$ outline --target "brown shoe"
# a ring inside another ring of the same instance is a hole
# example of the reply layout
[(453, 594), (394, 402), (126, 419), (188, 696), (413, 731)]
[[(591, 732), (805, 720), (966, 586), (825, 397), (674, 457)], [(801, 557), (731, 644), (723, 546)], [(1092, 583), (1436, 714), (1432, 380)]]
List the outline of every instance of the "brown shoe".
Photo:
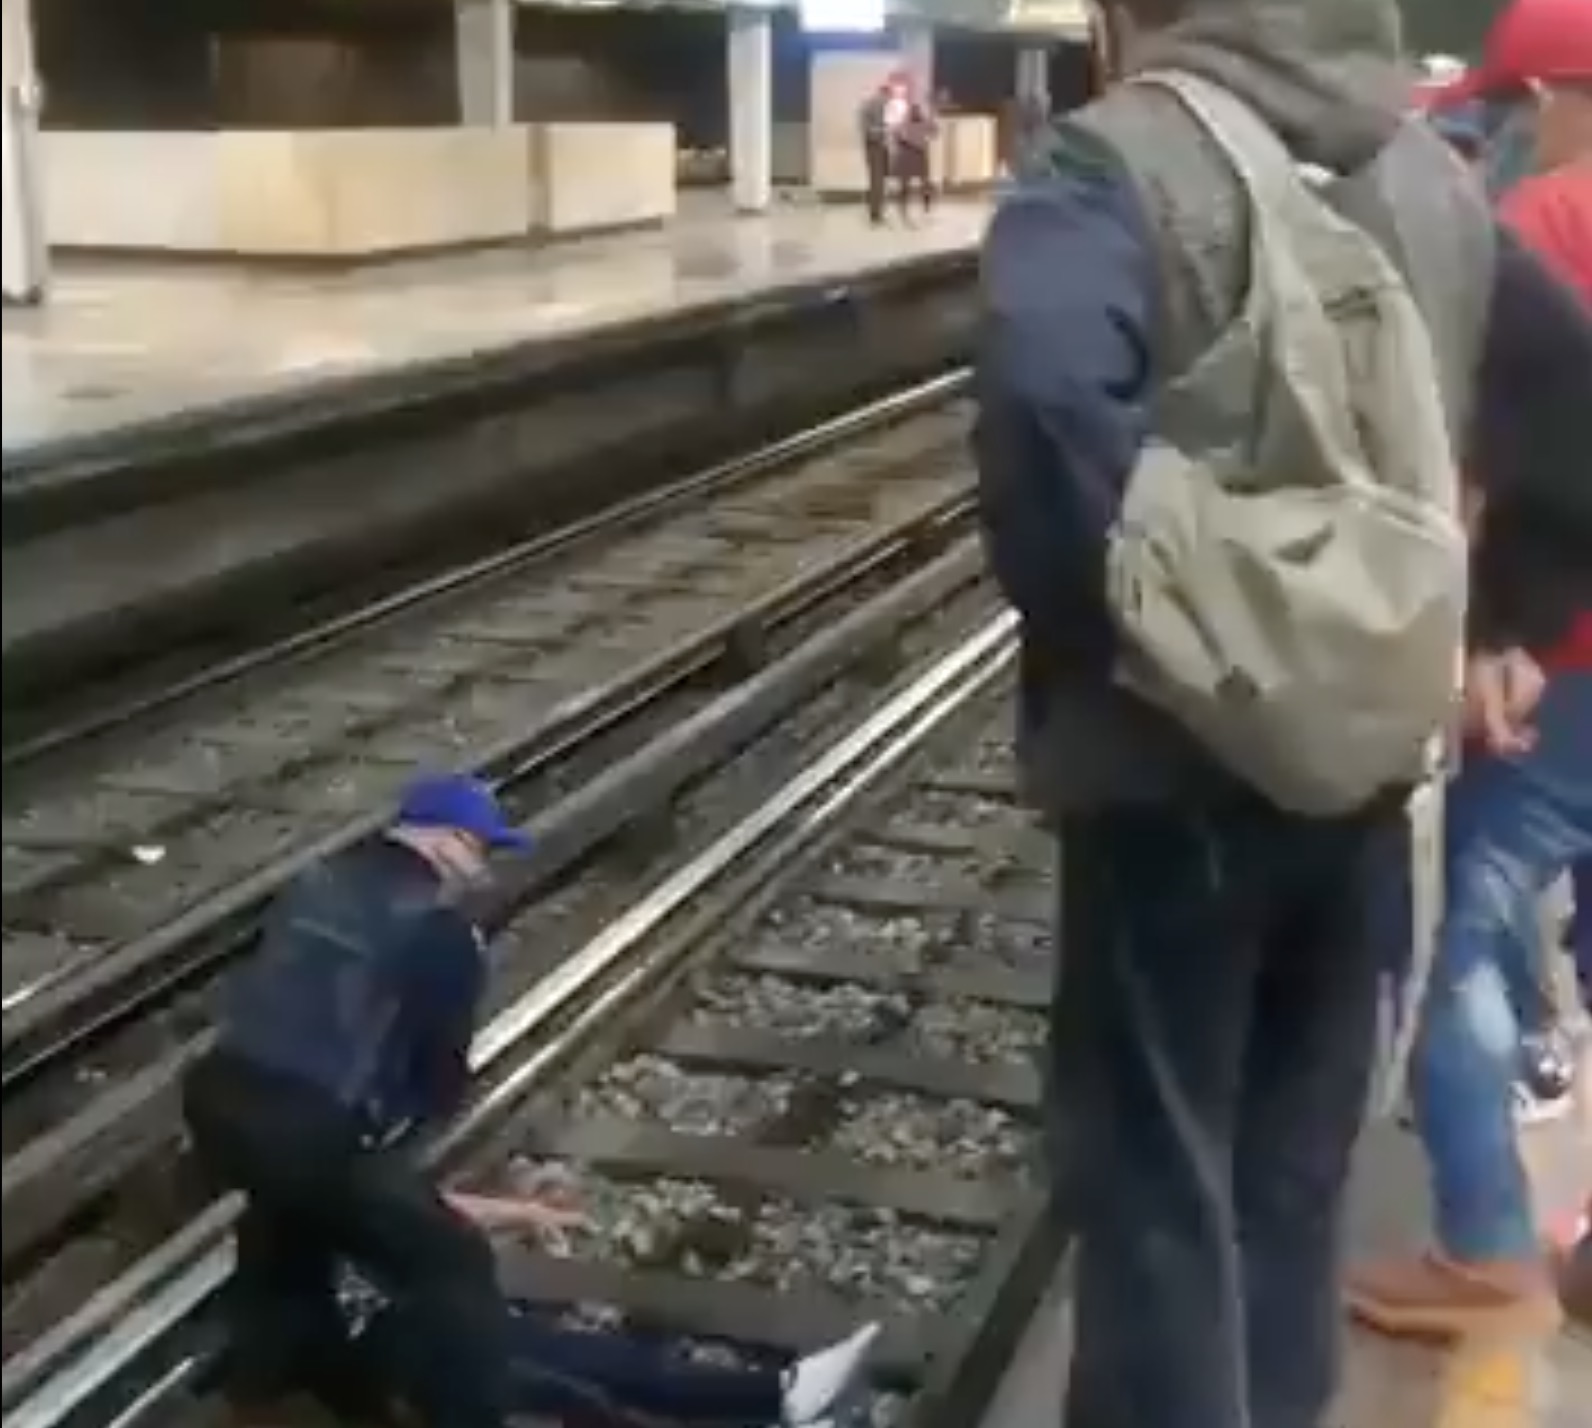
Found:
[(1463, 1265), (1433, 1252), (1423, 1257), (1362, 1267), (1349, 1273), (1346, 1291), (1347, 1304), (1354, 1317), (1368, 1327), (1387, 1336), (1443, 1342), (1479, 1337), (1549, 1334), (1560, 1328), (1561, 1316), (1550, 1273), (1545, 1265)]
[(1565, 1262), (1560, 1280), (1560, 1295), (1564, 1312), (1582, 1332), (1592, 1333), (1592, 1231), (1581, 1241)]

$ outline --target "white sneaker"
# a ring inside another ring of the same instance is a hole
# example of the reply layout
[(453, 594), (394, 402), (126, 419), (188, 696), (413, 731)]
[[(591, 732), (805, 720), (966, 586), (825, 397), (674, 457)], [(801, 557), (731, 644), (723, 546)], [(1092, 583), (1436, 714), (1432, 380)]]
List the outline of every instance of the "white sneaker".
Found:
[(1573, 1108), (1573, 1096), (1568, 1093), (1560, 1095), (1541, 1095), (1522, 1083), (1516, 1083), (1513, 1092), (1513, 1111), (1516, 1124), (1522, 1128), (1547, 1124), (1565, 1118)]
[(841, 1342), (800, 1359), (787, 1370), (783, 1378), (783, 1404), (781, 1428), (832, 1428), (832, 1415), (857, 1384), (882, 1326), (876, 1323), (869, 1323)]
[(1515, 1090), (1516, 1121), (1523, 1125), (1539, 1124), (1562, 1118), (1573, 1109), (1576, 1086), (1576, 1055), (1573, 1043), (1562, 1027), (1525, 1036), (1521, 1044), (1521, 1071)]

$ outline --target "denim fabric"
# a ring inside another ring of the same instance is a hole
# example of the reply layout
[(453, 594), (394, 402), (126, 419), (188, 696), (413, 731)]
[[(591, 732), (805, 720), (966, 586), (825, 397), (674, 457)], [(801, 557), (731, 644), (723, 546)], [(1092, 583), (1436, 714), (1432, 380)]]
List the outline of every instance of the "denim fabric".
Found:
[[(1542, 944), (1542, 926), (1536, 906), (1524, 910), (1516, 932), (1522, 950), (1512, 953), (1505, 964), (1513, 1007), (1524, 1031), (1549, 1031), (1559, 1025), (1561, 1017), (1551, 966), (1543, 967), (1545, 949)], [(1592, 859), (1571, 868), (1572, 913), (1568, 931), (1568, 946), (1583, 1007), (1592, 1014)]]
[(1307, 822), (1242, 799), (1220, 810), (1117, 810), (1067, 821), (1062, 829), (1061, 981), (1054, 1012), (1051, 1084), (1055, 1106), (1072, 1121), (1059, 1127), (1058, 1202), (1079, 1233), (1075, 1351), (1065, 1424), (1076, 1428), (1319, 1428), (1338, 1379), (1338, 1217), (1373, 1060), (1382, 951), (1366, 924), (1377, 872), (1402, 846), (1396, 807), (1341, 821)]
[(1503, 1260), (1530, 1257), (1538, 1248), (1528, 1186), (1517, 1147), (1511, 1102), (1519, 1036), (1519, 987), (1536, 978), (1534, 941), (1521, 936), (1542, 893), (1576, 861), (1592, 854), (1592, 675), (1575, 673), (1556, 677), (1539, 712), (1537, 744), (1528, 756), (1515, 760), (1481, 758), (1469, 763), (1449, 790), (1446, 913), (1411, 1073), (1417, 1124), (1430, 1159), (1439, 1239), (1446, 1253), (1463, 1260)]
[[(556, 1314), (521, 1306), (511, 1313), (506, 1339), (509, 1377), (508, 1398), (514, 1415), (586, 1428), (769, 1428), (782, 1422), (784, 1392), (780, 1370), (773, 1367), (741, 1367), (689, 1361), (667, 1342), (627, 1330), (586, 1331), (560, 1326)], [(424, 1354), (423, 1328), (402, 1305), (379, 1311), (356, 1347), (357, 1362), (370, 1380), (404, 1396), (411, 1366)]]
[(1588, 1012), (1592, 1015), (1592, 858), (1585, 858), (1577, 863), (1573, 871), (1573, 895), (1575, 911), (1571, 935), (1571, 945), (1583, 1004)]

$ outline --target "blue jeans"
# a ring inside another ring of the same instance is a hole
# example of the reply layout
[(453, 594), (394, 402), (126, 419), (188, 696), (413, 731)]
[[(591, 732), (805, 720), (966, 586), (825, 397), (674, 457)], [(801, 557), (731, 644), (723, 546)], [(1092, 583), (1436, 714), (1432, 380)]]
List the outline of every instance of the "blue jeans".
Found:
[(1418, 1128), (1430, 1160), (1439, 1241), (1446, 1254), (1467, 1261), (1520, 1260), (1536, 1255), (1538, 1244), (1527, 1179), (1517, 1146), (1511, 1100), (1520, 1031), (1517, 990), (1538, 975), (1530, 960), (1540, 952), (1518, 932), (1534, 920), (1537, 899), (1570, 866), (1592, 854), (1592, 675), (1576, 673), (1554, 679), (1539, 713), (1537, 746), (1519, 760), (1480, 757), (1467, 764), (1449, 791), (1446, 869), (1448, 904), (1412, 1067), (1412, 1088)]
[[(512, 1414), (595, 1428), (657, 1428), (662, 1423), (707, 1428), (763, 1428), (779, 1423), (783, 1409), (783, 1384), (778, 1368), (736, 1367), (686, 1361), (663, 1342), (629, 1332), (586, 1332), (560, 1326), (552, 1314), (517, 1305), (510, 1317), (506, 1344), (509, 1409)], [(357, 1345), (360, 1371), (389, 1391), (406, 1398), (412, 1367), (435, 1351), (422, 1330), (401, 1308), (387, 1308), (375, 1316)]]
[(1344, 820), (1310, 821), (1283, 814), (1235, 791), (1232, 804), (1200, 810), (1150, 807), (1102, 812), (1063, 822), (1059, 984), (1049, 1072), (1057, 1123), (1057, 1204), (1078, 1230), (1076, 1338), (1065, 1421), (1069, 1428), (1319, 1428), (1339, 1375), (1339, 1212), (1373, 1062), (1383, 950), (1368, 928), (1371, 892), (1403, 842), (1400, 809), (1392, 806)]
[(1573, 871), (1574, 916), (1571, 943), (1582, 1000), (1588, 1012), (1592, 1014), (1592, 856), (1578, 861)]

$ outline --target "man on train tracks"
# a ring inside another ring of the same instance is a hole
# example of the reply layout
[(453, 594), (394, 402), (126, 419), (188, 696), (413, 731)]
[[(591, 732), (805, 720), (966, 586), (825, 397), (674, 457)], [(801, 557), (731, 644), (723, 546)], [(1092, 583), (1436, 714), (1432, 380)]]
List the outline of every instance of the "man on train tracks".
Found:
[(404, 1302), (423, 1327), (432, 1354), (415, 1366), (417, 1404), (434, 1428), (491, 1428), (502, 1421), (506, 1316), (490, 1245), (472, 1220), (470, 1202), (453, 1203), (390, 1142), (410, 1124), (449, 1116), (469, 1083), (468, 1055), (486, 975), (482, 940), (461, 903), (485, 879), (490, 851), (527, 847), (484, 784), (461, 776), (417, 780), (405, 793), (392, 828), (310, 868), (282, 895), (268, 920), (260, 948), (230, 985), (220, 1012), (216, 1047), (191, 1070), (185, 1088), (185, 1115), (199, 1160), (221, 1182), (245, 1195), (231, 1293), (226, 1389), (239, 1406), (259, 1405), (291, 1391), (309, 1390), (340, 1414), (359, 1418), (367, 1408), (358, 1383), (341, 1381), (343, 1329), (334, 1286), (339, 1262), (353, 1261)]
[[(379, 835), (311, 867), (284, 893), (268, 920), (260, 949), (227, 989), (214, 1049), (191, 1070), (185, 1088), (186, 1120), (200, 1161), (218, 1180), (246, 1197), (238, 1228), (223, 1389), (246, 1415), (299, 1392), (315, 1398), (341, 1422), (385, 1421), (395, 1400), (429, 1428), (499, 1428), (513, 1411), (558, 1416), (583, 1425), (719, 1424), (745, 1428), (826, 1428), (837, 1403), (861, 1378), (877, 1325), (783, 1368), (714, 1369), (671, 1361), (666, 1349), (631, 1335), (575, 1333), (502, 1297), (488, 1232), (557, 1233), (581, 1222), (575, 1207), (551, 1196), (491, 1197), (442, 1191), (395, 1143), (407, 1128), (453, 1114), (469, 1082), (468, 1056), (486, 976), (483, 939), (465, 911), (465, 901), (485, 880), (491, 851), (529, 848), (484, 784), (467, 776), (418, 779), (402, 796), (395, 823)], [(357, 1333), (347, 1311), (348, 1269), (378, 1309)]]
[(1592, 451), (1592, 324), (1565, 289), (1491, 217), (1472, 178), (1428, 127), (1412, 120), (1394, 0), (1117, 0), (1106, 6), (1135, 79), (1057, 130), (1046, 157), (1000, 207), (987, 240), (977, 443), (987, 533), (998, 577), (1023, 616), (1022, 743), (1028, 781), (1062, 836), (1060, 959), (1052, 1074), (1065, 1130), (1057, 1193), (1080, 1233), (1069, 1428), (1319, 1428), (1337, 1381), (1339, 1212), (1372, 1072), (1384, 953), (1369, 924), (1377, 881), (1403, 852), (1402, 804), (1451, 705), (1467, 589), (1456, 475), (1476, 414), (1518, 424), (1523, 448), (1563, 439)]

